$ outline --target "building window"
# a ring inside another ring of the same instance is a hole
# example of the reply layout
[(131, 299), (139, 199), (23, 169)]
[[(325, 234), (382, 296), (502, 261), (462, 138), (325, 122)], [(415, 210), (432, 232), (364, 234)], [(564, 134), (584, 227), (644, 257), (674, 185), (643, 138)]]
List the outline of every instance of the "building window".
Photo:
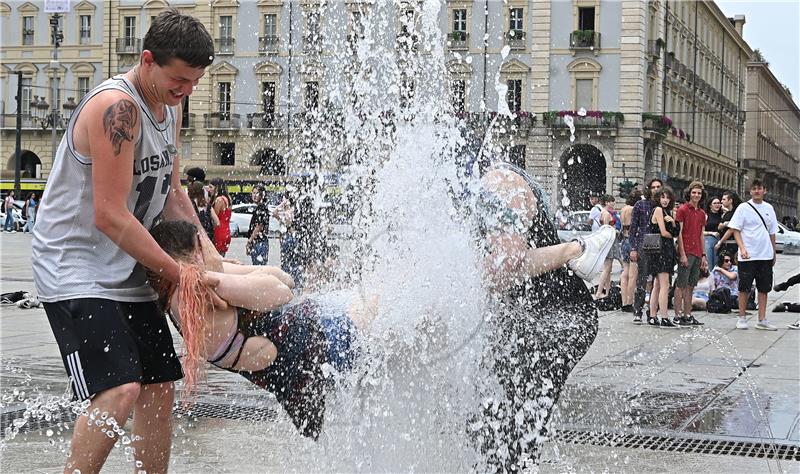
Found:
[(91, 15), (80, 15), (79, 43), (82, 45), (86, 45), (90, 43), (91, 39)]
[(233, 37), (232, 20), (232, 16), (228, 15), (223, 15), (225, 16), (220, 16), (220, 21), (219, 25), (220, 37), (222, 39), (229, 39)]
[(453, 80), (451, 83), (451, 101), (454, 112), (464, 112), (466, 105), (466, 81), (462, 80)]
[(507, 80), (506, 82), (508, 89), (506, 96), (506, 101), (511, 112), (519, 112), (522, 107), (522, 79), (514, 79), (512, 80)]
[(277, 14), (264, 14), (264, 36), (269, 38), (272, 37), (277, 37)]
[(33, 45), (34, 43), (35, 30), (34, 29), (34, 16), (24, 16), (22, 19), (22, 45)]
[(78, 77), (78, 100), (82, 99), (90, 90), (90, 77)]
[(220, 82), (218, 85), (218, 100), (219, 106), (218, 110), (220, 115), (221, 120), (230, 120), (231, 104), (231, 82)]
[(31, 116), (32, 90), (32, 79), (23, 77), (21, 82), (22, 86), (22, 104), (21, 104), (23, 116)]
[(56, 95), (54, 99), (51, 95), (50, 113), (55, 113), (60, 112), (62, 100), (61, 95), (61, 88), (57, 87), (58, 83), (55, 78), (50, 78), (49, 83), (49, 94), (53, 94), (51, 93), (55, 87)]
[(590, 110), (593, 109), (593, 79), (576, 79), (575, 84), (576, 89), (575, 100), (575, 109), (578, 109), (582, 107)]
[(523, 14), (523, 8), (520, 7), (510, 8), (509, 15), (509, 31), (524, 31)]
[(588, 31), (595, 31), (595, 7), (580, 7), (578, 10), (578, 29)]
[[(190, 118), (190, 113), (189, 96), (185, 96), (183, 101), (182, 108), (182, 119), (181, 124), (182, 124), (181, 128), (191, 128), (192, 126)], [(189, 155), (182, 155), (187, 157), (191, 155)]]
[(310, 44), (319, 44), (320, 40), (320, 14), (318, 10), (314, 10), (307, 13), (306, 26), (306, 42)]
[(125, 47), (132, 47), (135, 45), (136, 31), (136, 17), (132, 16), (125, 16), (124, 19), (124, 30), (123, 30), (125, 41)]
[(454, 9), (453, 12), (453, 32), (460, 32), (467, 33), (467, 9)]
[(358, 11), (352, 11), (351, 14), (351, 33), (359, 38), (363, 38), (365, 33), (365, 26), (363, 20), (363, 16), (362, 12)]
[(522, 169), (525, 169), (525, 163), (526, 145), (513, 145), (509, 151), (508, 162)]
[(319, 103), (319, 83), (312, 81), (305, 83), (304, 105), (307, 111), (312, 110), (317, 110)]
[(414, 99), (415, 93), (415, 84), (413, 79), (407, 78), (402, 78), (400, 84), (400, 107), (404, 109), (409, 107)]
[(265, 115), (275, 115), (275, 106), (276, 86), (276, 82), (262, 82), (262, 110)]
[(215, 162), (220, 165), (227, 166), (235, 166), (235, 143), (214, 143), (215, 151)]

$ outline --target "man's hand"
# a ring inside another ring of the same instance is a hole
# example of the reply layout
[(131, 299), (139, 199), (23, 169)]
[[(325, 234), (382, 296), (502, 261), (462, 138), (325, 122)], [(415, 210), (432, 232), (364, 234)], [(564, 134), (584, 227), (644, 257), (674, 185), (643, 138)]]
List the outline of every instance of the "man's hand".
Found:
[(722, 241), (718, 241), (714, 246), (715, 251), (716, 250), (719, 250), (721, 247), (723, 242)]
[(740, 260), (749, 260), (749, 254), (748, 250), (744, 247), (742, 245), (739, 250)]
[(222, 258), (208, 239), (206, 235), (198, 234), (200, 237), (200, 243), (204, 265), (207, 270), (215, 271), (221, 273), (223, 272), (222, 265), (223, 260)]
[(686, 254), (682, 254), (684, 255), (681, 255), (679, 260), (681, 266), (686, 267), (688, 266), (688, 258)]
[(638, 253), (639, 252), (635, 250), (631, 250), (630, 255), (630, 261), (635, 263), (638, 262), (639, 257)]

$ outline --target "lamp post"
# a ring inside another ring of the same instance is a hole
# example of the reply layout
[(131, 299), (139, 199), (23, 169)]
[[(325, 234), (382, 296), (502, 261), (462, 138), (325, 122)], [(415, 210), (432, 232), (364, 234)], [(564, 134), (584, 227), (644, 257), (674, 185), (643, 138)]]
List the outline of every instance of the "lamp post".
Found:
[(51, 38), (53, 46), (53, 58), (49, 64), (53, 72), (52, 92), (51, 99), (53, 104), (53, 108), (51, 118), (52, 129), (51, 140), (51, 160), (55, 163), (55, 158), (57, 146), (58, 105), (58, 95), (59, 83), (58, 70), (59, 66), (58, 57), (58, 50), (60, 43), (63, 39), (63, 35), (60, 29), (60, 24), (61, 14), (55, 13), (50, 17), (51, 33)]

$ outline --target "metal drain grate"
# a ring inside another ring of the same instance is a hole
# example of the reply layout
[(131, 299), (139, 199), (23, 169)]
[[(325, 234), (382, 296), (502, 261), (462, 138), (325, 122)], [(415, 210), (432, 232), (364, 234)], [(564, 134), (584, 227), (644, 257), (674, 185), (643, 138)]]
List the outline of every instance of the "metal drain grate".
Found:
[[(800, 461), (800, 445), (769, 443), (754, 441), (678, 436), (599, 432), (573, 429), (555, 431), (552, 441), (595, 446), (640, 449), (669, 452), (735, 456), (793, 461)], [(187, 407), (176, 405), (174, 409), (175, 415), (203, 418), (212, 418), (258, 422), (274, 422), (278, 417), (277, 410), (269, 408), (241, 405), (226, 405), (204, 402), (199, 402)], [(53, 413), (50, 420), (31, 418), (19, 429), (19, 434), (47, 429), (62, 423), (70, 424), (76, 419), (75, 415), (69, 408), (62, 408), (59, 412)], [(25, 409), (17, 409), (0, 414), (0, 433), (5, 436), (6, 429), (12, 427), (14, 420), (23, 418)]]
[(562, 430), (555, 433), (554, 440), (577, 444), (581, 444), (608, 447), (629, 448), (671, 452), (737, 456), (781, 460), (800, 461), (800, 445), (716, 439), (635, 434), (606, 433), (576, 430)]

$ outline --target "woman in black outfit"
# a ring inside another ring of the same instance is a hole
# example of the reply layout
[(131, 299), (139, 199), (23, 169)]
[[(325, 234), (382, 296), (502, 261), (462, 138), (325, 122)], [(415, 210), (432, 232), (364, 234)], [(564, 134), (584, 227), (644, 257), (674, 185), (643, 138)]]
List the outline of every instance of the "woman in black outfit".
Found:
[(720, 225), (722, 222), (723, 211), (720, 197), (714, 196), (709, 201), (706, 210), (707, 219), (704, 231), (705, 253), (706, 254), (709, 268), (713, 269), (716, 264), (716, 253), (714, 247), (719, 240), (721, 235), (720, 230)]
[[(654, 278), (650, 301), (650, 313), (648, 317), (648, 324), (664, 328), (675, 328), (679, 327), (670, 321), (668, 313), (668, 305), (670, 282), (671, 276), (677, 262), (677, 255), (674, 238), (678, 236), (678, 227), (672, 215), (675, 199), (674, 193), (671, 188), (664, 186), (660, 192), (652, 197), (652, 206), (649, 233), (661, 235), (661, 251), (649, 256), (648, 270)], [(662, 314), (659, 322), (657, 313), (660, 308)]]
[(733, 233), (732, 229), (728, 228), (728, 224), (732, 218), (736, 209), (742, 202), (737, 193), (733, 191), (727, 191), (722, 194), (721, 202), (724, 209), (727, 209), (722, 216), (720, 225), (719, 226), (721, 237), (714, 247), (718, 256), (722, 250), (726, 251), (729, 255), (738, 256), (738, 245), (733, 237)]

